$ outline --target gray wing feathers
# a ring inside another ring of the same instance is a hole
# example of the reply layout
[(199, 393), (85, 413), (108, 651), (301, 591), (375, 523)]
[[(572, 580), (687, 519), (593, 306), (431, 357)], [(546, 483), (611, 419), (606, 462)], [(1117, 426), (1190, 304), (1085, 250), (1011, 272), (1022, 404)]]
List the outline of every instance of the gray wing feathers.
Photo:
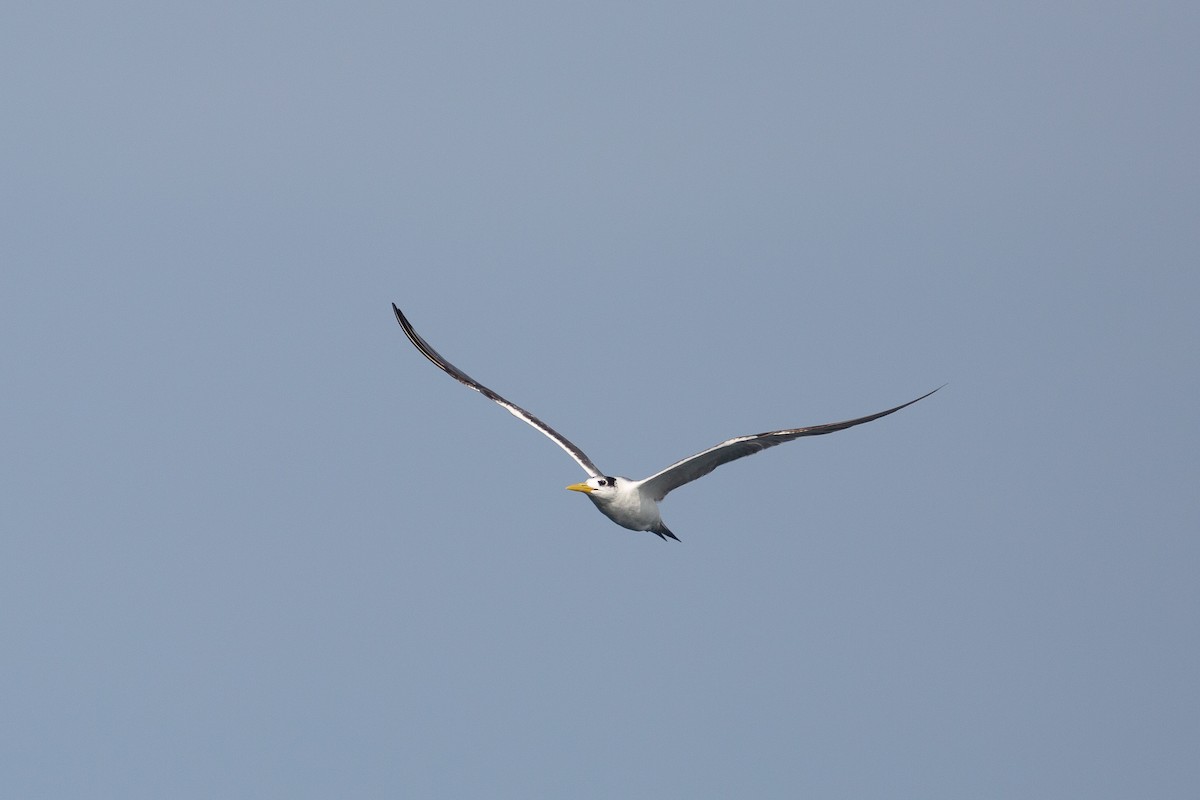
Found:
[(492, 390), (476, 381), (442, 357), (418, 334), (397, 306), (393, 303), (396, 319), (411, 342), (429, 361), (464, 385), (480, 393), (498, 404), (520, 419), (537, 429), (557, 444), (565, 451), (592, 477), (599, 477), (602, 473), (578, 447), (531, 413), (511, 402)]
[(655, 501), (660, 501), (672, 490), (708, 474), (721, 465), (756, 453), (760, 451), (801, 437), (828, 434), (878, 419), (900, 410), (929, 396), (943, 387), (939, 387), (922, 396), (896, 407), (874, 414), (845, 421), (800, 428), (768, 432), (731, 439), (676, 463), (642, 481), (641, 485)]

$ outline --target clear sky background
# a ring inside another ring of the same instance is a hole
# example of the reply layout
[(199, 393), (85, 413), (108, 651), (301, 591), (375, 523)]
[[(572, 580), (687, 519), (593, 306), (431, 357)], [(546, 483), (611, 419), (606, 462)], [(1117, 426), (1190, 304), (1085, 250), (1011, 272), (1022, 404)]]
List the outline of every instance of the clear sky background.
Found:
[[(0, 361), (3, 377), (0, 465), (0, 794), (5, 797), (1194, 798), (1200, 790), (1200, 477), (1196, 404), (1200, 389), (1200, 14), (1195, 3), (432, 3), (8, 2), (0, 14)], [(403, 338), (388, 305), (395, 300), (441, 353), (573, 438), (606, 471), (638, 478), (730, 436), (867, 415), (949, 382), (942, 392), (885, 420), (741, 460), (669, 496), (663, 514), (682, 544), (617, 528), (566, 486), (583, 475), (552, 443), (431, 367)]]

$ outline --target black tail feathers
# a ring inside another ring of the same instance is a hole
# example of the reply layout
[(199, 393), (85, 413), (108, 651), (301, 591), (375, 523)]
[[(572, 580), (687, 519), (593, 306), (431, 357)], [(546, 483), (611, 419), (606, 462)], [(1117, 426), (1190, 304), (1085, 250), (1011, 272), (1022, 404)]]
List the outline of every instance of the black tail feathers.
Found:
[(681, 541), (677, 536), (668, 529), (661, 521), (657, 527), (651, 531), (665, 541), (668, 537), (676, 541)]

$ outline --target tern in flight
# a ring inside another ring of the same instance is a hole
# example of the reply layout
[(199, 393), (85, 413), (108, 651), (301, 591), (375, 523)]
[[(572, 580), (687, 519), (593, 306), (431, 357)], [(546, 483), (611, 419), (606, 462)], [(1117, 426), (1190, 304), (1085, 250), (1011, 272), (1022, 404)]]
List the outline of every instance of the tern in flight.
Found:
[(779, 430), (732, 438), (677, 462), (649, 477), (639, 480), (607, 475), (598, 468), (581, 449), (534, 415), (481, 384), (446, 360), (419, 335), (398, 307), (393, 303), (396, 319), (411, 342), (429, 361), (461, 383), (492, 400), (551, 439), (579, 464), (589, 476), (585, 481), (567, 486), (568, 490), (585, 493), (601, 512), (620, 526), (636, 531), (649, 531), (663, 538), (679, 539), (661, 520), (659, 504), (669, 492), (708, 474), (721, 465), (797, 438), (828, 434), (882, 418), (915, 403), (937, 391), (940, 387), (904, 404), (874, 414), (844, 421), (791, 429)]

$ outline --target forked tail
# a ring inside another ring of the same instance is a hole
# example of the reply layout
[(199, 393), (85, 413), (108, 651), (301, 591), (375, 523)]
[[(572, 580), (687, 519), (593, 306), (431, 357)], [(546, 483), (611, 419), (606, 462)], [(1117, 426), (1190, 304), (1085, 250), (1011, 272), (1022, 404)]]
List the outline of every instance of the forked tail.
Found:
[(676, 541), (682, 541), (673, 533), (660, 521), (656, 528), (650, 530), (664, 540), (668, 537)]

